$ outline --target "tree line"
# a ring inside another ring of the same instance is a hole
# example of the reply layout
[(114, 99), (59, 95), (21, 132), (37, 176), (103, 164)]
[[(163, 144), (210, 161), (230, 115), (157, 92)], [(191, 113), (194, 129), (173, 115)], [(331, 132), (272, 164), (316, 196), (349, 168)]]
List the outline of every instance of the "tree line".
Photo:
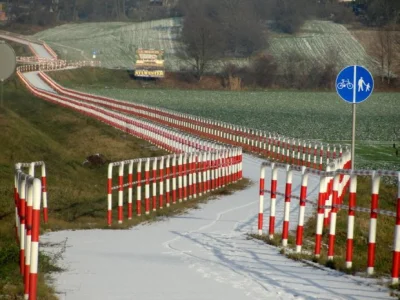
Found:
[[(12, 23), (51, 26), (67, 22), (114, 21), (143, 21), (171, 17), (182, 17), (183, 26), (180, 34), (181, 48), (178, 53), (182, 59), (187, 61), (196, 78), (200, 79), (211, 64), (226, 57), (242, 59), (243, 58), (254, 57), (258, 63), (268, 69), (268, 75), (277, 68), (273, 57), (261, 54), (268, 46), (270, 31), (283, 34), (296, 34), (308, 19), (330, 20), (339, 23), (351, 23), (357, 21), (367, 26), (378, 28), (375, 55), (380, 62), (382, 79), (387, 78), (390, 83), (391, 72), (397, 58), (396, 46), (399, 42), (396, 33), (397, 27), (400, 22), (400, 0), (356, 0), (350, 3), (342, 3), (338, 0), (7, 0), (6, 5), (8, 14)], [(225, 74), (241, 74), (244, 81), (252, 78), (264, 86), (268, 80), (270, 85), (272, 79), (255, 79), (255, 70), (262, 73), (259, 67), (245, 69), (226, 65)], [(328, 72), (334, 72), (331, 64), (314, 71), (308, 78), (317, 71), (321, 78), (326, 78)], [(287, 59), (296, 62), (300, 58), (294, 53), (286, 53)], [(323, 79), (318, 85), (328, 81)], [(292, 82), (290, 78), (286, 80)]]

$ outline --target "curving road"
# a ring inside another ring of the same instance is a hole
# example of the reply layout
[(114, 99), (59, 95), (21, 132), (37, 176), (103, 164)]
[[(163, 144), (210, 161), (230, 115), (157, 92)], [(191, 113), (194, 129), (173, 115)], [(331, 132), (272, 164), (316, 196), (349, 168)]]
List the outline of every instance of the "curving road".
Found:
[[(253, 239), (248, 239), (246, 233), (257, 232), (259, 166), (262, 160), (244, 154), (243, 175), (253, 181), (252, 186), (244, 190), (201, 205), (200, 209), (192, 210), (187, 213), (148, 224), (139, 225), (129, 230), (60, 231), (47, 234), (40, 238), (42, 250), (50, 252), (63, 252), (62, 259), (59, 263), (66, 268), (66, 272), (54, 274), (54, 284), (60, 299), (77, 300), (97, 299), (190, 300), (227, 299), (231, 300), (254, 299), (330, 299), (354, 300), (359, 299), (392, 299), (387, 289), (378, 285), (375, 280), (369, 280), (343, 274), (327, 269), (316, 268), (302, 263), (290, 260), (279, 254), (278, 249)], [(38, 77), (36, 72), (24, 73), (25, 78), (38, 88), (54, 92), (49, 86)], [(308, 198), (316, 199), (319, 182), (317, 177), (309, 176)], [(278, 197), (276, 226), (278, 230), (282, 227), (283, 199)], [(291, 229), (295, 229), (298, 211), (294, 202), (291, 211)], [(299, 194), (300, 174), (293, 174), (293, 193)], [(285, 173), (281, 172), (278, 176), (278, 191), (284, 192)], [(269, 204), (266, 200), (264, 221), (267, 225)], [(314, 211), (308, 207), (305, 213), (309, 215)], [(267, 172), (266, 182), (270, 181), (269, 172)], [(59, 246), (45, 247), (51, 243)]]

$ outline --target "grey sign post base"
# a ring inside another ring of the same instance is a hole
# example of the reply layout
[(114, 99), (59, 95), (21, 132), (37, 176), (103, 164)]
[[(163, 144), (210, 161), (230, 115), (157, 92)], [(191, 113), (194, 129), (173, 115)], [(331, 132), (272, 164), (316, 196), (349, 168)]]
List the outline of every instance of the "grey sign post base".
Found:
[(16, 56), (14, 51), (13, 48), (3, 41), (0, 41), (0, 77), (1, 87), (0, 104), (2, 108), (4, 106), (3, 101), (3, 97), (4, 81), (10, 77), (15, 71), (16, 65)]

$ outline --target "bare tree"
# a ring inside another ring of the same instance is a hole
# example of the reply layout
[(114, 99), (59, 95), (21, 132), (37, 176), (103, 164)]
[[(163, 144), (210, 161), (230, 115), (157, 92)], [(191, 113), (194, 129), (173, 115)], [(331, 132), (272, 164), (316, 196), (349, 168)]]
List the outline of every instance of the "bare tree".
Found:
[(181, 40), (183, 47), (183, 51), (181, 52), (181, 56), (187, 57), (190, 64), (195, 73), (197, 79), (201, 80), (202, 76), (213, 61), (221, 55), (221, 37), (218, 30), (215, 29), (215, 24), (208, 18), (206, 16), (204, 8), (204, 4), (206, 4), (207, 0), (199, 0), (192, 6), (195, 6), (194, 10), (185, 16), (183, 27), (181, 34)]
[(377, 38), (376, 37), (377, 42), (375, 45), (375, 56), (379, 59), (381, 78), (382, 83), (386, 77), (388, 85), (391, 83), (392, 72), (393, 70), (393, 66), (397, 61), (399, 56), (396, 50), (396, 35), (397, 33), (392, 26), (388, 26), (382, 27), (376, 32)]

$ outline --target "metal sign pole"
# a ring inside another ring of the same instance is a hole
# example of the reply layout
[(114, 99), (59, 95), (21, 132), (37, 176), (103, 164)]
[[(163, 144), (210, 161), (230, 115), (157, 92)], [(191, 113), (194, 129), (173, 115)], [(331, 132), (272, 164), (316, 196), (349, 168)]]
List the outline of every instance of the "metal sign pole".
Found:
[(356, 103), (352, 104), (352, 114), (353, 118), (352, 123), (352, 137), (351, 154), (351, 167), (352, 171), (354, 169), (355, 161), (355, 135), (356, 117)]
[(1, 107), (5, 106), (3, 104), (3, 98), (4, 84), (4, 80), (1, 80), (1, 86), (0, 99)]
[(352, 104), (352, 133), (351, 156), (351, 169), (355, 169), (355, 138), (356, 128), (355, 130), (356, 122), (356, 105), (366, 100), (372, 93), (374, 85), (373, 75), (366, 68), (356, 65), (352, 66), (348, 66), (341, 70), (337, 76), (336, 81), (336, 91), (341, 98), (346, 102)]

